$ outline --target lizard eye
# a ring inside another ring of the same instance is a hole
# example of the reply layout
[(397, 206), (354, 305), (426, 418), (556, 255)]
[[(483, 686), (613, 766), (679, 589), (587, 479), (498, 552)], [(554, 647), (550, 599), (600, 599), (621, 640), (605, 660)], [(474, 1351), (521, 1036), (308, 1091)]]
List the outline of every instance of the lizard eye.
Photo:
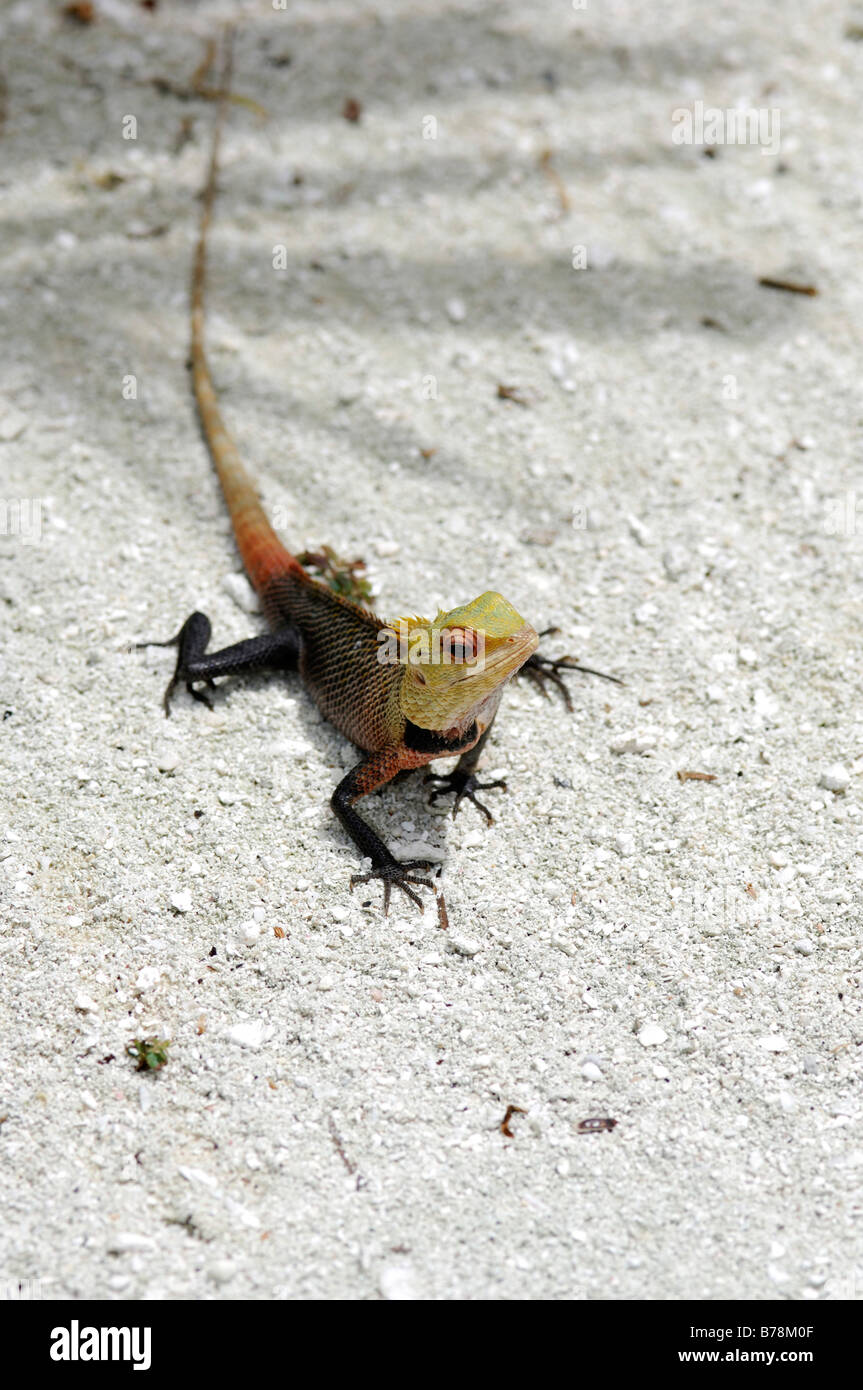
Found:
[(465, 663), (473, 660), (476, 655), (476, 637), (472, 631), (459, 628), (453, 628), (446, 631), (444, 635), (444, 650), (449, 652), (449, 659), (456, 663)]

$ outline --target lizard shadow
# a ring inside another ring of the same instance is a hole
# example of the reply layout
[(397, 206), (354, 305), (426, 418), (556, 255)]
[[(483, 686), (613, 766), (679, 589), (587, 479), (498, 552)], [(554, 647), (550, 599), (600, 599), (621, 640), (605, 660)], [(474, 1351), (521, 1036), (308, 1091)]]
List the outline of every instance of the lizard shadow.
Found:
[[(274, 716), (281, 721), (280, 736), (290, 738), (292, 732), (315, 746), (314, 766), (325, 778), (332, 772), (331, 794), (345, 774), (362, 756), (362, 751), (320, 714), (296, 672), (261, 672), (238, 673), (221, 679), (206, 693), (214, 710), (224, 709), (247, 693), (272, 691), (274, 684), (282, 684), (287, 693), (298, 698), (290, 703), (291, 717), (297, 719), (292, 731), (285, 723), (285, 710), (276, 710)], [(446, 850), (446, 828), (454, 817), (434, 810), (423, 782), (427, 768), (403, 770), (363, 799), (366, 804), (373, 803), (387, 841), (396, 843), (405, 836), (427, 840), (437, 849)], [(333, 815), (325, 815), (327, 834), (334, 846), (345, 850), (348, 864), (357, 852)], [(266, 745), (262, 742), (260, 766), (247, 769), (255, 781), (268, 781)], [(416, 829), (407, 833), (401, 825), (396, 836), (386, 830), (386, 821), (398, 816), (402, 820), (414, 820)], [(317, 788), (309, 798), (309, 806), (321, 805)], [(448, 761), (442, 758), (431, 765), (435, 770)], [(249, 754), (254, 757), (254, 741)], [(391, 795), (397, 786), (398, 796)], [(271, 704), (267, 713), (274, 714)]]

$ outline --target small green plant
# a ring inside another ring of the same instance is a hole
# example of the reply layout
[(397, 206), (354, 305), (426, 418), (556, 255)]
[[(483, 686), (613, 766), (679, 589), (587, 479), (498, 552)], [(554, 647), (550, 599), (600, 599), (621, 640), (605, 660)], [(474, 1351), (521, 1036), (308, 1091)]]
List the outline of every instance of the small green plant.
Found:
[(159, 1070), (166, 1065), (168, 1058), (167, 1049), (171, 1044), (171, 1040), (160, 1040), (155, 1038), (143, 1039), (136, 1038), (129, 1043), (126, 1049), (127, 1055), (136, 1060), (138, 1071), (154, 1072)]
[(372, 596), (371, 585), (361, 572), (365, 570), (365, 563), (361, 558), (350, 561), (338, 556), (330, 546), (324, 545), (319, 552), (304, 552), (298, 556), (300, 563), (310, 570), (323, 582), (335, 592), (361, 605), (369, 602)]

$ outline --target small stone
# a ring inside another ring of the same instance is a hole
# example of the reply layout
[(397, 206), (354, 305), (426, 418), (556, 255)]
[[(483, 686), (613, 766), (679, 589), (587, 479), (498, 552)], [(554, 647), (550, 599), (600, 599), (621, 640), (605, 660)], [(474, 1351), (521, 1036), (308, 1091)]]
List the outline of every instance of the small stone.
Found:
[(789, 1044), (785, 1038), (781, 1035), (770, 1035), (757, 1039), (757, 1045), (764, 1050), (775, 1053), (781, 1053), (789, 1050)]
[(599, 1066), (594, 1062), (586, 1062), (581, 1069), (581, 1073), (584, 1078), (590, 1081), (598, 1081), (602, 1079), (602, 1072)]
[(757, 714), (765, 719), (774, 719), (779, 709), (779, 702), (777, 698), (763, 688), (757, 688), (753, 694), (753, 703)]
[(134, 994), (141, 994), (153, 988), (158, 982), (161, 977), (161, 968), (153, 966), (146, 966), (141, 969), (137, 977), (133, 990)]
[(554, 934), (551, 938), (550, 944), (557, 949), (566, 955), (571, 957), (577, 955), (577, 948), (576, 943), (565, 936), (560, 934)]
[(412, 1266), (406, 1263), (386, 1265), (380, 1272), (378, 1283), (382, 1297), (389, 1301), (396, 1301), (417, 1300), (419, 1296), (415, 1272)]
[(650, 1023), (643, 1026), (637, 1035), (638, 1039), (642, 1046), (646, 1047), (655, 1046), (667, 1041), (668, 1035), (662, 1028), (655, 1024)]
[(653, 732), (633, 730), (625, 733), (618, 737), (610, 746), (613, 753), (618, 754), (632, 753), (643, 754), (657, 747), (657, 738)]
[(341, 406), (347, 407), (355, 403), (363, 395), (363, 388), (361, 384), (357, 383), (347, 383), (338, 390), (336, 397), (337, 403)]
[(166, 774), (173, 774), (177, 769), (180, 763), (180, 759), (178, 753), (172, 749), (163, 749), (158, 752), (156, 760), (156, 764), (159, 771)]
[(212, 1175), (203, 1170), (190, 1166), (178, 1165), (178, 1172), (188, 1181), (193, 1184), (199, 1184), (206, 1187), (211, 1190), (216, 1189), (218, 1185), (217, 1179)]
[(400, 843), (397, 847), (396, 857), (402, 860), (425, 860), (431, 863), (443, 862), (446, 856), (445, 851), (435, 846), (426, 841), (418, 840), (413, 842)]
[(216, 794), (221, 805), (228, 807), (235, 805), (236, 800), (236, 796), (228, 790), (221, 790)]
[(171, 896), (170, 902), (172, 907), (177, 913), (184, 914), (191, 910), (192, 904), (191, 892), (187, 890), (183, 890)]
[(450, 951), (469, 957), (475, 956), (482, 948), (482, 942), (473, 938), (461, 935), (449, 935), (447, 942)]
[(247, 943), (251, 944), (257, 940), (261, 934), (262, 928), (261, 923), (257, 921), (246, 921), (240, 925), (240, 934)]
[(459, 298), (454, 297), (448, 300), (446, 304), (446, 311), (448, 316), (453, 323), (459, 323), (465, 320), (466, 314), (466, 307), (463, 301)]
[(391, 539), (380, 539), (374, 542), (374, 548), (377, 555), (381, 558), (388, 558), (396, 555), (401, 551), (401, 546), (399, 542)]
[(245, 575), (231, 572), (222, 578), (222, 587), (229, 595), (241, 610), (250, 614), (256, 614), (260, 612), (260, 605), (258, 596)]
[(684, 575), (690, 566), (690, 558), (688, 553), (682, 546), (674, 545), (665, 550), (662, 556), (662, 563), (667, 575), (672, 581), (676, 581)]
[(787, 855), (780, 851), (773, 851), (768, 854), (768, 861), (775, 869), (781, 869), (787, 866), (789, 862)]
[(264, 1040), (265, 1026), (261, 1020), (236, 1024), (229, 1028), (226, 1035), (229, 1040), (241, 1046), (255, 1050), (261, 1047)]
[(844, 793), (850, 782), (850, 774), (844, 765), (838, 762), (831, 765), (821, 773), (818, 785), (834, 793)]
[(107, 1248), (109, 1253), (118, 1254), (156, 1249), (156, 1242), (152, 1238), (132, 1232), (118, 1232), (111, 1240)]
[(758, 654), (752, 647), (744, 646), (738, 649), (738, 659), (741, 664), (750, 667), (754, 667), (758, 665)]
[(800, 954), (806, 956), (812, 955), (816, 949), (815, 943), (806, 938), (801, 938), (794, 942), (794, 950)]
[(86, 994), (81, 993), (76, 996), (74, 1003), (75, 1009), (81, 1012), (89, 1013), (98, 1011), (98, 1005)]
[(636, 626), (650, 626), (656, 622), (658, 615), (658, 610), (656, 605), (650, 602), (645, 602), (636, 609), (633, 614), (633, 620)]

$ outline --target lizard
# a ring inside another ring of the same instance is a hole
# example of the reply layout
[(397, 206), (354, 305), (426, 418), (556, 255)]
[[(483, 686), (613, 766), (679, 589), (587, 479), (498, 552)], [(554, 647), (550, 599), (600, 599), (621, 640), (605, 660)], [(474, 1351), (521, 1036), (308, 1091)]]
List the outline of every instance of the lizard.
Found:
[[(232, 70), (231, 34), (228, 30), (191, 280), (191, 374), (200, 425), (230, 513), (237, 548), (270, 630), (210, 653), (211, 622), (205, 614), (194, 611), (171, 640), (135, 645), (177, 647), (176, 666), (162, 700), (166, 717), (178, 685), (212, 708), (207, 689), (214, 689), (214, 678), (255, 671), (296, 672), (323, 715), (363, 752), (361, 758), (334, 788), (331, 808), (371, 869), (351, 876), (350, 886), (381, 880), (385, 915), (396, 887), (423, 911), (419, 887), (435, 889), (427, 860), (398, 861), (375, 830), (355, 809), (356, 802), (404, 772), (428, 766), (434, 759), (459, 755), (455, 769), (447, 774), (429, 774), (432, 798), (454, 794), (453, 814), (469, 799), (492, 824), (492, 814), (476, 795), (477, 791), (506, 786), (502, 780), (480, 783), (475, 772), (507, 682), (518, 673), (527, 674), (545, 691), (546, 682), (556, 684), (571, 709), (570, 695), (559, 673), (564, 670), (592, 671), (566, 657), (551, 659), (538, 654), (539, 634), (500, 593), (490, 591), (433, 619), (402, 619), (397, 629), (364, 606), (317, 579), (285, 548), (272, 526), (221, 413), (205, 350), (205, 290), (208, 234), (215, 200), (220, 145)], [(447, 921), (442, 895), (438, 894), (441, 921)]]

